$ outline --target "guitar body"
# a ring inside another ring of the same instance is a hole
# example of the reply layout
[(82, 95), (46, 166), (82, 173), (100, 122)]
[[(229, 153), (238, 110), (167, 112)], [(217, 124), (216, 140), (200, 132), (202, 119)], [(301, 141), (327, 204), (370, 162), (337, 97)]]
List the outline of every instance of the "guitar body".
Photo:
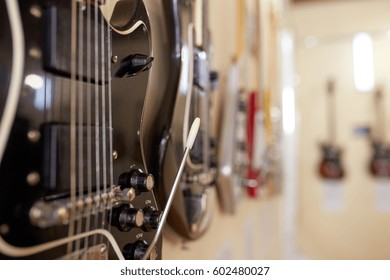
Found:
[(248, 157), (246, 149), (246, 102), (240, 93), (239, 84), (239, 67), (237, 63), (231, 64), (228, 86), (226, 92), (221, 100), (223, 110), (220, 128), (218, 148), (220, 152), (218, 154), (218, 164), (217, 187), (219, 202), (223, 211), (230, 214), (236, 213), (238, 203), (242, 195), (242, 188), (243, 182), (246, 177), (246, 170), (248, 162)]
[(319, 172), (322, 178), (327, 179), (341, 179), (345, 176), (343, 167), (342, 166), (340, 158), (341, 156), (341, 152), (338, 148), (331, 145), (326, 145), (326, 144), (322, 146), (322, 150), (323, 156), (320, 165)]
[(374, 110), (376, 114), (376, 125), (372, 131), (373, 133), (371, 136), (372, 155), (371, 159), (369, 163), (369, 172), (375, 177), (390, 177), (390, 147), (385, 144), (386, 140), (386, 116), (385, 114), (386, 110), (384, 106), (385, 102), (383, 100), (384, 96), (382, 87), (377, 87), (375, 92), (374, 101), (375, 101), (374, 106), (375, 104)]
[[(162, 176), (163, 160), (167, 145), (167, 139), (169, 139), (170, 127), (176, 99), (177, 89), (180, 80), (181, 62), (181, 54), (179, 6), (179, 0), (144, 0), (146, 5), (152, 26), (153, 56), (154, 57), (153, 66), (150, 71), (149, 82), (147, 90), (147, 94), (148, 100), (145, 105), (143, 121), (142, 123), (143, 137), (142, 141), (148, 170), (155, 176), (156, 183), (160, 181)], [(155, 191), (162, 193), (162, 188), (161, 184), (157, 184)], [(157, 199), (164, 205), (165, 201), (160, 194)]]
[(373, 155), (370, 162), (369, 167), (370, 172), (373, 176), (378, 177), (389, 177), (390, 175), (390, 149), (383, 144), (383, 143), (377, 141), (372, 143)]
[(195, 44), (195, 32), (194, 15), (196, 7), (193, 1), (179, 0), (177, 4), (177, 13), (179, 20), (179, 33), (180, 71), (179, 82), (175, 90), (175, 99), (171, 117), (171, 122), (160, 145), (161, 165), (158, 190), (164, 206), (169, 197), (176, 174), (183, 156), (184, 149), (190, 126), (196, 117), (200, 117), (200, 128), (196, 140), (187, 160), (187, 164), (185, 168), (171, 207), (167, 220), (168, 223), (175, 233), (187, 239), (197, 239), (204, 233), (210, 223), (211, 215), (209, 208), (210, 202), (208, 188), (214, 184), (215, 176), (210, 158), (211, 151), (210, 124), (209, 115), (210, 93), (209, 46), (205, 42), (206, 49), (198, 48)]
[[(111, 24), (115, 29), (109, 28), (102, 15), (100, 3), (45, 0), (18, 1), (24, 33), (25, 53), (23, 77), (16, 113), (0, 165), (0, 258), (49, 259), (118, 259), (118, 254), (113, 251), (112, 241), (108, 242), (106, 237), (111, 234), (126, 259), (138, 259), (142, 257), (142, 253), (153, 238), (160, 212), (153, 191), (153, 176), (147, 172), (141, 139), (143, 135), (141, 125), (149, 73), (151, 48), (149, 19), (142, 1), (117, 2), (110, 19)], [(0, 86), (0, 111), (2, 116), (5, 110), (11, 78), (12, 60), (12, 32), (4, 0), (0, 3), (1, 19), (0, 42), (2, 42), (0, 56), (1, 81)], [(153, 258), (161, 258), (161, 242), (157, 243)], [(34, 250), (42, 244), (49, 244), (45, 250)], [(67, 241), (55, 246), (49, 245), (63, 239)], [(129, 13), (118, 13), (125, 8)], [(93, 233), (100, 230), (105, 234)]]

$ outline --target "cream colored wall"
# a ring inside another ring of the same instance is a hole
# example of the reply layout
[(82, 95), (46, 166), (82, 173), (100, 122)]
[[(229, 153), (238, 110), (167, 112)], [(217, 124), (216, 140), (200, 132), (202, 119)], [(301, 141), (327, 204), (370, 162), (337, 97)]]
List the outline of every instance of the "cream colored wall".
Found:
[[(373, 1), (326, 1), (312, 5), (296, 5), (290, 12), (290, 25), (295, 34), (296, 46), (297, 96), (299, 148), (298, 199), (298, 210), (297, 233), (300, 249), (307, 258), (336, 259), (390, 259), (390, 211), (378, 209), (377, 195), (390, 205), (390, 197), (386, 188), (390, 188), (390, 182), (375, 179), (368, 174), (367, 167), (371, 154), (370, 144), (367, 137), (354, 134), (354, 128), (361, 126), (369, 126), (374, 122), (373, 93), (358, 93), (354, 88), (352, 66), (352, 37), (356, 32), (363, 31), (371, 32), (374, 41), (376, 82), (384, 85), (385, 100), (383, 105), (390, 109), (390, 40), (385, 31), (390, 27), (390, 1), (371, 0)], [(337, 186), (333, 186), (334, 196), (330, 198), (331, 184), (319, 178), (317, 171), (321, 155), (319, 144), (327, 140), (326, 119), (326, 81), (331, 75), (336, 81), (335, 93), (337, 106), (336, 110), (337, 120), (336, 128), (337, 134), (337, 143), (343, 150), (342, 161), (348, 176)], [(304, 45), (304, 38), (309, 35), (316, 36), (319, 44), (313, 48), (309, 48)], [(389, 122), (387, 117), (386, 124), (388, 128)]]
[(280, 258), (280, 237), (278, 233), (279, 226), (280, 206), (280, 200), (276, 198), (268, 199), (249, 199), (245, 197), (239, 202), (237, 214), (232, 215), (221, 212), (215, 195), (213, 195), (215, 203), (212, 208), (213, 214), (213, 218), (209, 228), (205, 234), (197, 240), (193, 241), (187, 241), (180, 238), (168, 228), (164, 231), (163, 248), (163, 259), (266, 259), (276, 259)]
[[(277, 196), (269, 198), (248, 199), (244, 192), (238, 205), (237, 212), (233, 215), (223, 213), (219, 206), (215, 189), (211, 189), (213, 202), (213, 219), (207, 232), (200, 239), (193, 241), (186, 241), (179, 237), (169, 228), (165, 228), (163, 236), (163, 259), (278, 259), (281, 255), (280, 229), (281, 205), (281, 197)], [(220, 99), (224, 96), (225, 85), (232, 57), (236, 50), (236, 5), (238, 1), (234, 0), (209, 0), (210, 26), (214, 48), (212, 65), (220, 74), (220, 85), (213, 98), (214, 114), (213, 130), (217, 132), (219, 124), (218, 113)]]

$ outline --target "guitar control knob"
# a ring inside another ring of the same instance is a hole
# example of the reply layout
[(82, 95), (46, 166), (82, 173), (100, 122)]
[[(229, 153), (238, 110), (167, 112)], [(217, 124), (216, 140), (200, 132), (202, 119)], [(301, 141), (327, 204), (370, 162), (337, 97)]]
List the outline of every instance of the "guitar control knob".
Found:
[(136, 192), (137, 195), (142, 192), (147, 192), (152, 190), (154, 186), (154, 178), (152, 174), (146, 174), (137, 169), (135, 169), (128, 172), (123, 173), (119, 176), (118, 185), (120, 185), (122, 189), (127, 188), (134, 188)]
[(219, 77), (219, 73), (216, 71), (210, 71), (209, 75), (210, 79), (211, 82), (215, 82), (217, 81)]
[[(122, 252), (126, 260), (141, 260), (145, 254), (147, 249), (148, 249), (148, 245), (146, 241), (142, 240), (135, 241), (137, 242), (127, 244), (123, 247), (123, 251)], [(151, 252), (148, 259), (152, 260), (156, 260), (158, 257), (158, 253), (156, 248), (154, 247)]]
[(216, 71), (211, 71), (209, 74), (210, 82), (212, 91), (213, 90), (215, 90), (217, 88), (218, 84), (218, 72)]
[(129, 231), (133, 228), (141, 228), (144, 222), (144, 213), (142, 209), (138, 209), (134, 208), (127, 204), (122, 204), (122, 205), (118, 207), (113, 209), (111, 219), (111, 225), (115, 226), (121, 231), (125, 231), (125, 232)]
[(162, 211), (156, 210), (155, 208), (151, 207), (148, 206), (143, 209), (144, 215), (144, 222), (142, 228), (145, 232), (149, 232), (158, 228), (158, 226), (161, 220), (162, 215)]

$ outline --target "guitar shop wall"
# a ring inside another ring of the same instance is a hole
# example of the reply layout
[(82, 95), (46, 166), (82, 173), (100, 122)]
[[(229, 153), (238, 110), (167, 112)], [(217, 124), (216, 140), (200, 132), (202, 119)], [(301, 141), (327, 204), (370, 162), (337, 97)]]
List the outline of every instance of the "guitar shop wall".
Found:
[[(164, 231), (163, 259), (280, 259), (282, 254), (281, 231), (281, 195), (277, 193), (270, 195), (261, 195), (255, 198), (247, 196), (247, 191), (243, 187), (235, 201), (235, 209), (232, 214), (224, 211), (220, 204), (218, 191), (222, 191), (223, 187), (210, 189), (214, 202), (210, 210), (212, 214), (212, 220), (208, 229), (200, 238), (193, 240), (184, 239), (176, 234), (167, 226)], [(217, 70), (219, 75), (219, 82), (213, 97), (212, 112), (213, 132), (219, 143), (221, 143), (220, 129), (223, 121), (224, 101), (227, 97), (229, 89), (229, 81), (232, 77), (230, 72), (232, 64), (236, 61), (241, 59), (237, 46), (241, 36), (240, 32), (245, 32), (239, 24), (238, 5), (243, 5), (253, 11), (255, 1), (247, 0), (240, 1), (234, 0), (214, 0), (208, 1), (209, 9), (209, 20), (212, 43), (212, 68)], [(264, 13), (264, 18), (268, 18), (268, 12), (271, 2), (283, 2), (281, 1), (259, 1), (261, 4), (260, 13)], [(259, 77), (251, 77), (251, 85), (258, 88)], [(253, 75), (257, 72), (247, 71)], [(242, 75), (236, 78), (243, 79)]]
[[(334, 259), (390, 259), (390, 244), (388, 236), (390, 229), (390, 181), (388, 175), (388, 149), (376, 154), (380, 168), (374, 172), (375, 168), (370, 165), (374, 154), (373, 141), (388, 143), (390, 96), (390, 31), (389, 1), (371, 0), (369, 1), (320, 1), (291, 5), (289, 23), (295, 39), (295, 51), (297, 107), (297, 132), (299, 140), (298, 153), (297, 232), (299, 249), (307, 258)], [(323, 144), (332, 145), (334, 149), (328, 155), (334, 164), (320, 171), (320, 166), (324, 156)]]

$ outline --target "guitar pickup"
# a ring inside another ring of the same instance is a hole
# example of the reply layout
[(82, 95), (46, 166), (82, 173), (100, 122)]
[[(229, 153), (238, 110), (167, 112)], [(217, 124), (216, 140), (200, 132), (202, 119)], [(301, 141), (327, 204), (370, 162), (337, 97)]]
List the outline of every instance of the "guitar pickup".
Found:
[[(74, 60), (76, 64), (76, 79), (91, 83), (106, 84), (110, 73), (106, 70), (103, 75), (101, 69), (108, 68), (107, 64), (112, 62), (107, 59), (108, 55), (107, 32), (101, 32), (102, 24), (104, 24), (104, 30), (107, 30), (107, 25), (100, 13), (97, 22), (94, 17), (94, 12), (92, 9), (90, 19), (85, 8), (82, 12), (81, 21), (78, 13), (77, 16), (76, 47)], [(45, 70), (59, 76), (71, 78), (71, 63), (72, 59), (71, 46), (72, 37), (70, 25), (71, 21), (71, 1), (58, 1), (55, 6), (49, 6), (44, 11), (44, 23), (45, 29), (44, 34), (44, 49), (43, 62)], [(102, 52), (105, 53), (106, 61), (102, 61)], [(100, 48), (104, 40), (104, 49)], [(95, 69), (99, 69), (97, 74)], [(79, 40), (80, 36), (83, 39)], [(96, 33), (96, 26), (98, 31)], [(87, 28), (89, 24), (90, 28)]]
[[(43, 158), (42, 168), (43, 176), (42, 187), (57, 194), (65, 193), (69, 193), (70, 180), (71, 146), (71, 126), (68, 124), (47, 123), (41, 127)], [(102, 159), (105, 152), (107, 161), (111, 155), (109, 147), (103, 147), (103, 138), (109, 139), (109, 135), (112, 133), (112, 129), (106, 128), (104, 133), (102, 127), (89, 126), (82, 125), (81, 129), (76, 124), (76, 133), (75, 137), (76, 153), (75, 157), (77, 177), (82, 177), (83, 184), (87, 189), (87, 183), (89, 180), (91, 187), (95, 186), (100, 188), (103, 184), (103, 174), (106, 173), (106, 178), (109, 178), (109, 168), (104, 167)], [(99, 170), (100, 175), (97, 179), (95, 174), (88, 179), (88, 169), (94, 171)], [(78, 146), (80, 139), (82, 143), (82, 147)], [(98, 141), (99, 146), (96, 146)]]

